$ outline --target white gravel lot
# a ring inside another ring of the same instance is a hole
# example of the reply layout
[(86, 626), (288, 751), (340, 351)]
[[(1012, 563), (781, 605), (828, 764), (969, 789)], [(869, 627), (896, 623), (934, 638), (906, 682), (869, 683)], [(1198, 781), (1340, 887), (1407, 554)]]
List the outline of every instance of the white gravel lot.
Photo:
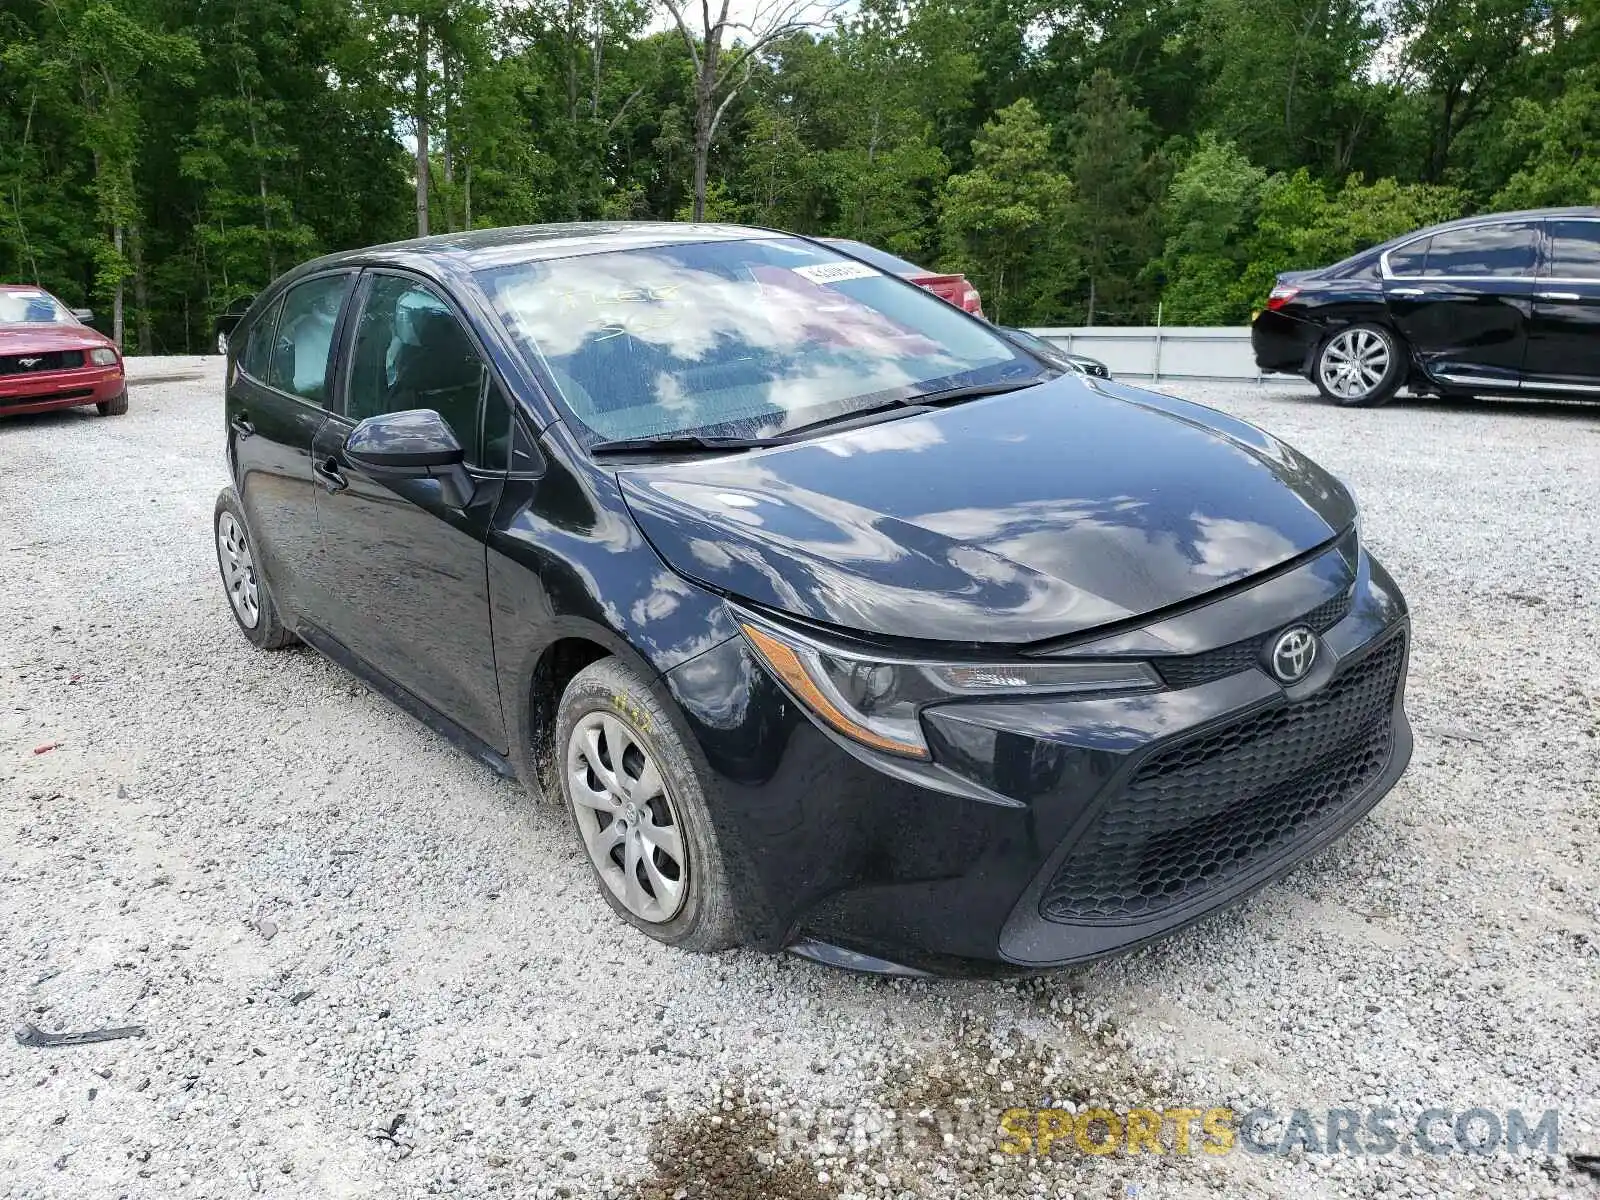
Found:
[(1410, 597), (1416, 628), (1409, 706), (1418, 734), (1414, 764), (1394, 792), (1345, 841), (1246, 904), (1137, 955), (1030, 982), (886, 982), (749, 952), (694, 958), (658, 946), (620, 924), (600, 899), (560, 810), (539, 807), (308, 650), (257, 654), (235, 630), (217, 582), (208, 523), (225, 473), (217, 360), (143, 361), (126, 418), (78, 412), (0, 422), (0, 988), (11, 1018), (54, 1030), (143, 1023), (147, 1036), (74, 1049), (0, 1044), (0, 1197), (753, 1197), (810, 1200), (856, 1196), (1315, 1197), (1600, 1195), (1560, 1157), (1450, 1154), (1000, 1155), (994, 1125), (1002, 1109), (1058, 1096), (1110, 1106), (1393, 1107), (1402, 1129), (1424, 1108), (1559, 1111), (1561, 1150), (1600, 1152), (1600, 514), (1600, 409), (1400, 402), (1374, 412), (1337, 412), (1296, 386), (1166, 386), (1267, 425), (1354, 484), (1364, 505), (1364, 533)]

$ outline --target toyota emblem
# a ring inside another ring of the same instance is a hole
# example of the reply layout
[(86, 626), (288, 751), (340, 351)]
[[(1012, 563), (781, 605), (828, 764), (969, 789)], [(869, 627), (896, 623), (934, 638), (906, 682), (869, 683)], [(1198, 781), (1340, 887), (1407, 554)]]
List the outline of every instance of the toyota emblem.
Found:
[(1294, 626), (1280, 634), (1273, 645), (1270, 656), (1270, 665), (1273, 675), (1284, 684), (1298, 683), (1309, 673), (1317, 658), (1317, 640), (1311, 630), (1304, 626)]

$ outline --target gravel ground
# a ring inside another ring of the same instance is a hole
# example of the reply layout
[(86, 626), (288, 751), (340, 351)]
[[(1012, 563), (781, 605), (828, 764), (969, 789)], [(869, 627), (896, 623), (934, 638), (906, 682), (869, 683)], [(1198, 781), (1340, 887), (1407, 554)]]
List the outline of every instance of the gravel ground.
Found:
[(1422, 1108), (1559, 1111), (1561, 1150), (1600, 1152), (1600, 852), (1600, 667), (1600, 410), (1402, 402), (1375, 412), (1336, 412), (1295, 386), (1173, 387), (1274, 429), (1353, 483), (1364, 502), (1366, 537), (1408, 592), (1417, 628), (1410, 695), (1417, 756), (1398, 788), (1344, 842), (1239, 908), (1131, 957), (1024, 983), (881, 981), (753, 953), (684, 957), (629, 931), (601, 902), (560, 810), (539, 807), (307, 650), (259, 655), (235, 631), (216, 578), (208, 521), (224, 472), (216, 360), (140, 362), (130, 415), (110, 421), (82, 412), (0, 422), (0, 994), (16, 1019), (54, 1030), (143, 1023), (146, 1037), (73, 1049), (0, 1044), (0, 1195), (11, 1197), (348, 1197), (466, 1195), (826, 1200), (857, 1196), (1300, 1197), (1600, 1195), (1558, 1156), (1387, 1154), (1002, 1155), (994, 1124), (1011, 1104), (1306, 1108), (1391, 1106), (1404, 1129)]

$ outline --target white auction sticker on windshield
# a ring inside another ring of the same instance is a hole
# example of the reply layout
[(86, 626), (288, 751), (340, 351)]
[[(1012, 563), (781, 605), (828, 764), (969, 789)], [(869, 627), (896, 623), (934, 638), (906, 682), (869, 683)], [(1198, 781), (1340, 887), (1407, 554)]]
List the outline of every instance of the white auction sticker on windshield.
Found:
[(815, 284), (821, 285), (877, 276), (881, 273), (876, 269), (861, 263), (847, 262), (838, 262), (790, 268), (797, 274)]

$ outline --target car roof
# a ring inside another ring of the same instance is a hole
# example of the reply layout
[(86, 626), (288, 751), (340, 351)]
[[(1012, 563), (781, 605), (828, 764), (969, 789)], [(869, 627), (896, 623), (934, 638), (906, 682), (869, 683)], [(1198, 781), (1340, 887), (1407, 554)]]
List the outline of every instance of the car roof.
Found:
[(718, 223), (662, 222), (574, 222), (481, 229), (405, 240), (327, 255), (305, 265), (297, 274), (346, 266), (384, 264), (407, 265), (447, 272), (471, 271), (488, 267), (619, 250), (642, 249), (681, 243), (742, 240), (783, 235), (772, 230)]
[(1563, 217), (1577, 217), (1600, 219), (1600, 206), (1570, 206), (1557, 208), (1535, 209), (1482, 213), (1416, 229), (1360, 252), (1345, 261), (1370, 255), (1376, 255), (1420, 237), (1481, 224), (1504, 221), (1556, 219)]

